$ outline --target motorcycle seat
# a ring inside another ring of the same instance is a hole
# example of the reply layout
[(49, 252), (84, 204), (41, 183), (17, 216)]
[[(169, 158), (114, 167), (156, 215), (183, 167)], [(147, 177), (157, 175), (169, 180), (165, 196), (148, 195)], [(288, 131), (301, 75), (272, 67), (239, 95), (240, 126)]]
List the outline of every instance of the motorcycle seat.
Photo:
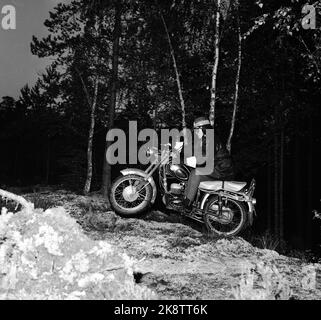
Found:
[(247, 184), (246, 182), (223, 181), (222, 181), (205, 181), (200, 183), (200, 189), (202, 189), (208, 191), (213, 191), (224, 190), (234, 192), (238, 192), (242, 190)]

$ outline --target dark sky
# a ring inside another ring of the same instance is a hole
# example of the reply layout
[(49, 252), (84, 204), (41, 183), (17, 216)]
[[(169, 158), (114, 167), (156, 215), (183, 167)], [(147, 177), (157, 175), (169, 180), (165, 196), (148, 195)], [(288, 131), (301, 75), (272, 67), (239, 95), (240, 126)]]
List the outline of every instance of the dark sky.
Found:
[[(30, 49), (30, 45), (33, 35), (40, 37), (46, 35), (46, 29), (43, 23), (49, 17), (49, 13), (58, 2), (67, 2), (64, 0), (0, 0), (0, 13), (4, 5), (14, 5), (16, 9), (16, 30), (3, 30), (0, 23), (0, 100), (4, 96), (8, 95), (17, 98), (20, 90), (24, 85), (28, 83), (32, 85), (37, 77), (37, 74), (41, 74), (45, 67), (50, 61), (46, 59), (40, 59), (32, 55)], [(1, 14), (0, 22), (4, 16)]]

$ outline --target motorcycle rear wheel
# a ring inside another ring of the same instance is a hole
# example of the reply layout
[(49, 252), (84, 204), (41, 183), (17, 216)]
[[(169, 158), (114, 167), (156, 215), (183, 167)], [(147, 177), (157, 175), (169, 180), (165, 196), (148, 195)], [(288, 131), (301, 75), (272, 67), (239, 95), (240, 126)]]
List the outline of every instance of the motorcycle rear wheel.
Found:
[(134, 175), (121, 176), (116, 179), (113, 183), (111, 188), (110, 199), (111, 206), (118, 215), (127, 218), (132, 218), (139, 217), (145, 214), (146, 210), (150, 207), (153, 194), (152, 186), (148, 182), (139, 193), (135, 192), (135, 189), (131, 189), (136, 185), (144, 180), (144, 178), (138, 175)]
[(221, 216), (218, 210), (218, 196), (214, 195), (208, 199), (205, 205), (204, 210), (204, 214), (203, 216), (205, 225), (208, 231), (212, 234), (218, 237), (232, 237), (236, 236), (245, 228), (247, 219), (246, 210), (241, 202), (231, 199), (224, 200), (223, 210)]

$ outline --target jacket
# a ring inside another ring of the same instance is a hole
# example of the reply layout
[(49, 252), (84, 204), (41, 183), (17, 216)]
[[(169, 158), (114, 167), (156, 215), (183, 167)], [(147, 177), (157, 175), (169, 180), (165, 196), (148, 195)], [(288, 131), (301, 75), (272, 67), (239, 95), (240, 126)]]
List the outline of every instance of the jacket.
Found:
[[(214, 159), (206, 159), (206, 161), (214, 161), (214, 167), (213, 172), (209, 175), (212, 179), (219, 180), (234, 180), (234, 168), (232, 158), (230, 154), (226, 148), (222, 143), (219, 137), (215, 133), (214, 146)], [(207, 156), (206, 155), (206, 137), (202, 137), (202, 142), (198, 139), (194, 143), (202, 143), (202, 153), (203, 157)], [(201, 168), (205, 166), (205, 164), (197, 164), (197, 168)]]

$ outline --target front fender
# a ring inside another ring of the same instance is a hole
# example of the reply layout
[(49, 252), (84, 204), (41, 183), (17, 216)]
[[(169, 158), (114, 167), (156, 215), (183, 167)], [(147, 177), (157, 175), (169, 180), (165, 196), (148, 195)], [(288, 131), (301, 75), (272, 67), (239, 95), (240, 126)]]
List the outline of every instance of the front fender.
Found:
[[(126, 170), (122, 170), (121, 173), (123, 176), (132, 175), (137, 175), (144, 178), (147, 178), (148, 175), (142, 170), (138, 169), (124, 169)], [(153, 178), (151, 177), (147, 179), (151, 185), (153, 190), (153, 194), (152, 198), (151, 203), (154, 204), (156, 199), (157, 193), (157, 189), (156, 184)]]

